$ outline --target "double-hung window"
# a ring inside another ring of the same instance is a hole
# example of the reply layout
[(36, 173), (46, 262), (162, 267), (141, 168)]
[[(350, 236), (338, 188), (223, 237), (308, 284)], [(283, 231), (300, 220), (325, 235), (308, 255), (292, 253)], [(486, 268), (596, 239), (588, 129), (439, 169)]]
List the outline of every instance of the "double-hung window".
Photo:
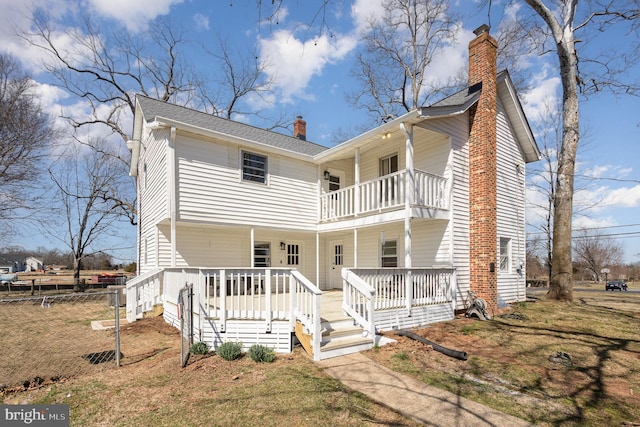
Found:
[(500, 272), (508, 273), (511, 272), (511, 239), (507, 238), (502, 238), (501, 236), (500, 241), (500, 258), (499, 262), (500, 268)]
[(387, 240), (382, 244), (381, 267), (398, 267), (397, 248), (397, 240)]
[(267, 170), (267, 157), (263, 155), (258, 154), (245, 151), (242, 151), (242, 180), (266, 184)]
[(254, 267), (267, 268), (271, 266), (271, 254), (270, 243), (260, 243), (256, 242), (254, 246)]

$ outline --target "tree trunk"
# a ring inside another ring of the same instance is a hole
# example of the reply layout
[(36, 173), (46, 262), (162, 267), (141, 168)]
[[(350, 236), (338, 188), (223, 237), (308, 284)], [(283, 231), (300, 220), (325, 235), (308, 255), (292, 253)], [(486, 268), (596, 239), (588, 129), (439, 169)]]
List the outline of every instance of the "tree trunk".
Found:
[(577, 85), (576, 56), (572, 29), (569, 25), (565, 25), (563, 35), (557, 43), (557, 50), (560, 64), (561, 78), (563, 90), (563, 127), (562, 144), (558, 159), (558, 167), (556, 179), (556, 189), (554, 207), (552, 265), (551, 271), (549, 297), (553, 299), (565, 301), (573, 301), (572, 229), (572, 224), (575, 164), (579, 135), (579, 109)]
[(73, 277), (74, 281), (74, 286), (73, 291), (76, 292), (84, 292), (85, 290), (85, 285), (84, 281), (80, 278), (80, 272), (82, 268), (82, 264), (81, 260), (76, 258), (75, 260), (74, 258), (74, 273)]

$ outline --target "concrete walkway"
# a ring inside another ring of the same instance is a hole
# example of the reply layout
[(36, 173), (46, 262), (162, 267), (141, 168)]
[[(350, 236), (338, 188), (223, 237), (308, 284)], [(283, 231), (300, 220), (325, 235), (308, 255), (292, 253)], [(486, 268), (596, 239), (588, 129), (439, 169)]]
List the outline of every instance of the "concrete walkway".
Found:
[(366, 395), (373, 400), (393, 409), (407, 417), (430, 426), (496, 426), (515, 427), (532, 425), (523, 420), (501, 412), (443, 390), (425, 384), (419, 381), (390, 370), (359, 353), (319, 361), (318, 365), (328, 374), (337, 379), (350, 388)]

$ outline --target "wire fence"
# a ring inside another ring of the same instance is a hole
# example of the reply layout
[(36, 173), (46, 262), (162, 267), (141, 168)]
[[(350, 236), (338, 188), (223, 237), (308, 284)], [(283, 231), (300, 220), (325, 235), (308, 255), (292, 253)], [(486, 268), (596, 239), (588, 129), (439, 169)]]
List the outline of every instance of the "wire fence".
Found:
[(120, 316), (124, 316), (124, 298), (117, 288), (106, 292), (85, 293), (27, 298), (0, 299), (0, 390), (18, 386), (26, 387), (77, 375), (90, 373), (116, 366), (120, 364)]

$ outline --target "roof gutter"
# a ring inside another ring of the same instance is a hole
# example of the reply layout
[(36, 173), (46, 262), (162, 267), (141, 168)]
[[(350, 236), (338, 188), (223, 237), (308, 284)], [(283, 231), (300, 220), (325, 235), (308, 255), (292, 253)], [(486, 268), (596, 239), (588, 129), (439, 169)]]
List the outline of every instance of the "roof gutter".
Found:
[(156, 116), (154, 121), (147, 125), (153, 129), (157, 129), (169, 127), (174, 127), (181, 130), (201, 135), (223, 139), (243, 145), (248, 146), (265, 151), (280, 153), (289, 157), (293, 157), (304, 161), (313, 162), (312, 156), (296, 152), (250, 140), (221, 132), (214, 131), (182, 122), (169, 119), (160, 116)]

